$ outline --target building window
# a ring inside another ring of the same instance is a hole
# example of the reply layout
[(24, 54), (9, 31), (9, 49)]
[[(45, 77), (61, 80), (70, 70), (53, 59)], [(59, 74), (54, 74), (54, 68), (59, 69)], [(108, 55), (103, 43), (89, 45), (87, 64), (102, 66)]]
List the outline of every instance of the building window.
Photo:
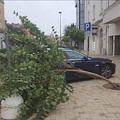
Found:
[(92, 47), (92, 51), (95, 52), (95, 37), (93, 35), (93, 40)]
[(103, 29), (101, 27), (100, 32), (100, 37), (102, 41), (103, 38)]
[(84, 4), (81, 4), (80, 7), (80, 11), (84, 11)]
[(83, 24), (84, 22), (84, 18), (80, 18), (80, 23)]
[(80, 0), (80, 4), (84, 4), (83, 0)]
[(95, 18), (95, 5), (93, 5), (93, 21)]
[(84, 18), (84, 11), (81, 11), (80, 16), (80, 17)]

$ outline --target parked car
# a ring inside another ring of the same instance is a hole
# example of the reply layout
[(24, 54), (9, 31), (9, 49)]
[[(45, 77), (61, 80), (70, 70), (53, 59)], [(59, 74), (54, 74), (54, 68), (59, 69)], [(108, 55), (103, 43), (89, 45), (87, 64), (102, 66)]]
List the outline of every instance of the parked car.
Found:
[[(97, 58), (89, 57), (81, 53), (77, 52), (76, 51), (64, 48), (59, 48), (62, 49), (64, 51), (64, 55), (67, 60), (65, 62), (69, 64), (73, 63), (75, 67), (83, 70), (95, 73), (103, 76), (107, 78), (110, 78), (115, 72), (116, 65), (115, 64), (112, 60), (108, 59), (101, 58)], [(71, 72), (66, 72), (66, 78), (67, 82), (73, 81), (76, 80), (81, 80), (90, 79), (91, 77), (87, 75), (81, 73)]]

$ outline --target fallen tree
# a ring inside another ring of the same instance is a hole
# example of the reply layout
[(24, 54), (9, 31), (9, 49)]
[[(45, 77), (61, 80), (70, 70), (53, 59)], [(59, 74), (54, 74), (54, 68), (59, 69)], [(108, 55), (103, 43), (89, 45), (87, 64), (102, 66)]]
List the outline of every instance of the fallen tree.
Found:
[(75, 67), (64, 62), (63, 63), (64, 67), (65, 65), (65, 71), (71, 72), (82, 73), (90, 76), (94, 78), (98, 78), (103, 80), (107, 82), (113, 86), (113, 89), (118, 89), (116, 88), (120, 87), (117, 83), (114, 83), (110, 81), (106, 78), (100, 75), (90, 72), (79, 69)]
[[(37, 28), (35, 24), (31, 23), (26, 16), (19, 16), (20, 19), (23, 26), (29, 31), (32, 36), (33, 34), (33, 38), (29, 38), (28, 36), (22, 34), (18, 34), (12, 31), (12, 29), (7, 28), (6, 33), (8, 34), (9, 38), (9, 43), (11, 44), (12, 48), (10, 51), (11, 59), (11, 66), (7, 66), (7, 53), (6, 51), (0, 52), (0, 62), (3, 66), (0, 66), (0, 80), (2, 83), (0, 91), (0, 101), (4, 99), (13, 94), (19, 94), (23, 97), (24, 101), (20, 108), (20, 115), (18, 119), (22, 120), (26, 120), (28, 118), (34, 113), (36, 113), (34, 120), (43, 120), (47, 117), (50, 112), (56, 108), (58, 104), (65, 102), (69, 99), (69, 95), (67, 93), (68, 91), (72, 92), (73, 89), (70, 85), (66, 84), (65, 77), (65, 71), (70, 71), (79, 73), (83, 73), (92, 76), (92, 77), (102, 79), (110, 83), (114, 88), (118, 87), (116, 84), (111, 82), (105, 78), (99, 75), (78, 69), (71, 65), (64, 63), (65, 68), (64, 70), (62, 66), (62, 62), (64, 59), (63, 53), (62, 51), (58, 49), (58, 45), (53, 41), (45, 36), (43, 31), (42, 33), (38, 28)], [(8, 75), (8, 71), (11, 70), (12, 74), (11, 78)], [(47, 50), (46, 46), (50, 47), (50, 51)]]

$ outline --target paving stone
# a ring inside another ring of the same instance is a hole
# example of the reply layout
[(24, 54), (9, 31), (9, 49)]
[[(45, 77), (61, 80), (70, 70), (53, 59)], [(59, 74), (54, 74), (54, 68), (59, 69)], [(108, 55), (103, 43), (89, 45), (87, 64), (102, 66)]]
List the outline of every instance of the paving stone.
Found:
[[(70, 94), (70, 99), (69, 101), (65, 103), (60, 103), (62, 104), (58, 105), (57, 109), (49, 114), (49, 116), (44, 120), (120, 120), (120, 91), (116, 90), (112, 90), (104, 88), (103, 85), (107, 83), (107, 82), (102, 80), (96, 79), (92, 80), (82, 81), (78, 82), (69, 84), (72, 85), (74, 89), (74, 93), (72, 94)], [(105, 56), (90, 54), (95, 57), (100, 57), (109, 58), (113, 60), (114, 60), (117, 65), (116, 72), (116, 74), (112, 76), (109, 80), (116, 83), (120, 83), (120, 55), (119, 57), (117, 56), (114, 57), (110, 56)]]
[(81, 114), (80, 117), (81, 115), (81, 119), (89, 119), (90, 117), (90, 115), (88, 114)]

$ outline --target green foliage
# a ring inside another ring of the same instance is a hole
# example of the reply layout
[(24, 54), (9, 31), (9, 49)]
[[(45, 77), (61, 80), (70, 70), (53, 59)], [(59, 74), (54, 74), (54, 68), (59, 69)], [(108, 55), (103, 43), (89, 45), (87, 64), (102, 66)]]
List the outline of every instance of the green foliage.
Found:
[(58, 40), (57, 30), (56, 32), (53, 25), (52, 27), (52, 31), (54, 35), (56, 40)]
[(72, 25), (65, 26), (64, 31), (64, 36), (63, 41), (65, 42), (69, 42), (68, 38), (69, 39), (70, 38), (75, 42), (75, 46), (77, 46), (77, 48), (80, 44), (81, 43), (84, 41), (84, 31), (80, 31), (74, 24), (70, 24)]
[(22, 30), (23, 26), (19, 27), (13, 27), (13, 25), (11, 24), (6, 23), (6, 26), (9, 31), (10, 33), (10, 31), (20, 35), (23, 34), (21, 35), (25, 35), (24, 31)]
[(72, 24), (64, 27), (64, 34), (65, 36), (69, 36), (69, 32), (72, 28), (76, 27), (73, 22)]
[(70, 36), (64, 36), (62, 40), (64, 42), (69, 42), (70, 40)]
[(80, 31), (77, 27), (70, 29), (69, 34), (70, 36), (74, 41), (77, 45), (78, 47), (79, 42), (83, 42), (84, 40), (84, 31)]
[(4, 49), (0, 49), (0, 53), (5, 53), (6, 51), (5, 47)]
[[(68, 100), (70, 98), (67, 94), (67, 90), (72, 92), (72, 87), (67, 84), (66, 85), (65, 76), (65, 71), (61, 69), (63, 59), (64, 61), (63, 52), (57, 48), (57, 44), (56, 44), (51, 40), (46, 37), (43, 32), (42, 32), (37, 28), (35, 24), (31, 23), (27, 18), (26, 16), (19, 16), (17, 12), (16, 14), (14, 11), (14, 14), (19, 17), (24, 27), (25, 28), (29, 30), (30, 34), (34, 35), (34, 38), (29, 38), (24, 34), (20, 31), (19, 34), (12, 29), (8, 27), (8, 29), (6, 32), (9, 36), (9, 40), (12, 44), (14, 47), (10, 50), (11, 58), (11, 66), (7, 67), (7, 55), (6, 51), (0, 52), (0, 57), (2, 66), (0, 68), (0, 80), (2, 83), (0, 91), (0, 100), (4, 99), (9, 96), (15, 93), (15, 94), (19, 94), (23, 97), (24, 101), (24, 102), (21, 107), (20, 114), (19, 118), (17, 119), (25, 120), (30, 117), (33, 113), (37, 113), (35, 120), (44, 120), (44, 118), (48, 116), (49, 112), (53, 110), (57, 107), (57, 105)], [(10, 79), (8, 75), (8, 70), (12, 70), (12, 76)], [(49, 52), (45, 46), (47, 46), (50, 48)]]

